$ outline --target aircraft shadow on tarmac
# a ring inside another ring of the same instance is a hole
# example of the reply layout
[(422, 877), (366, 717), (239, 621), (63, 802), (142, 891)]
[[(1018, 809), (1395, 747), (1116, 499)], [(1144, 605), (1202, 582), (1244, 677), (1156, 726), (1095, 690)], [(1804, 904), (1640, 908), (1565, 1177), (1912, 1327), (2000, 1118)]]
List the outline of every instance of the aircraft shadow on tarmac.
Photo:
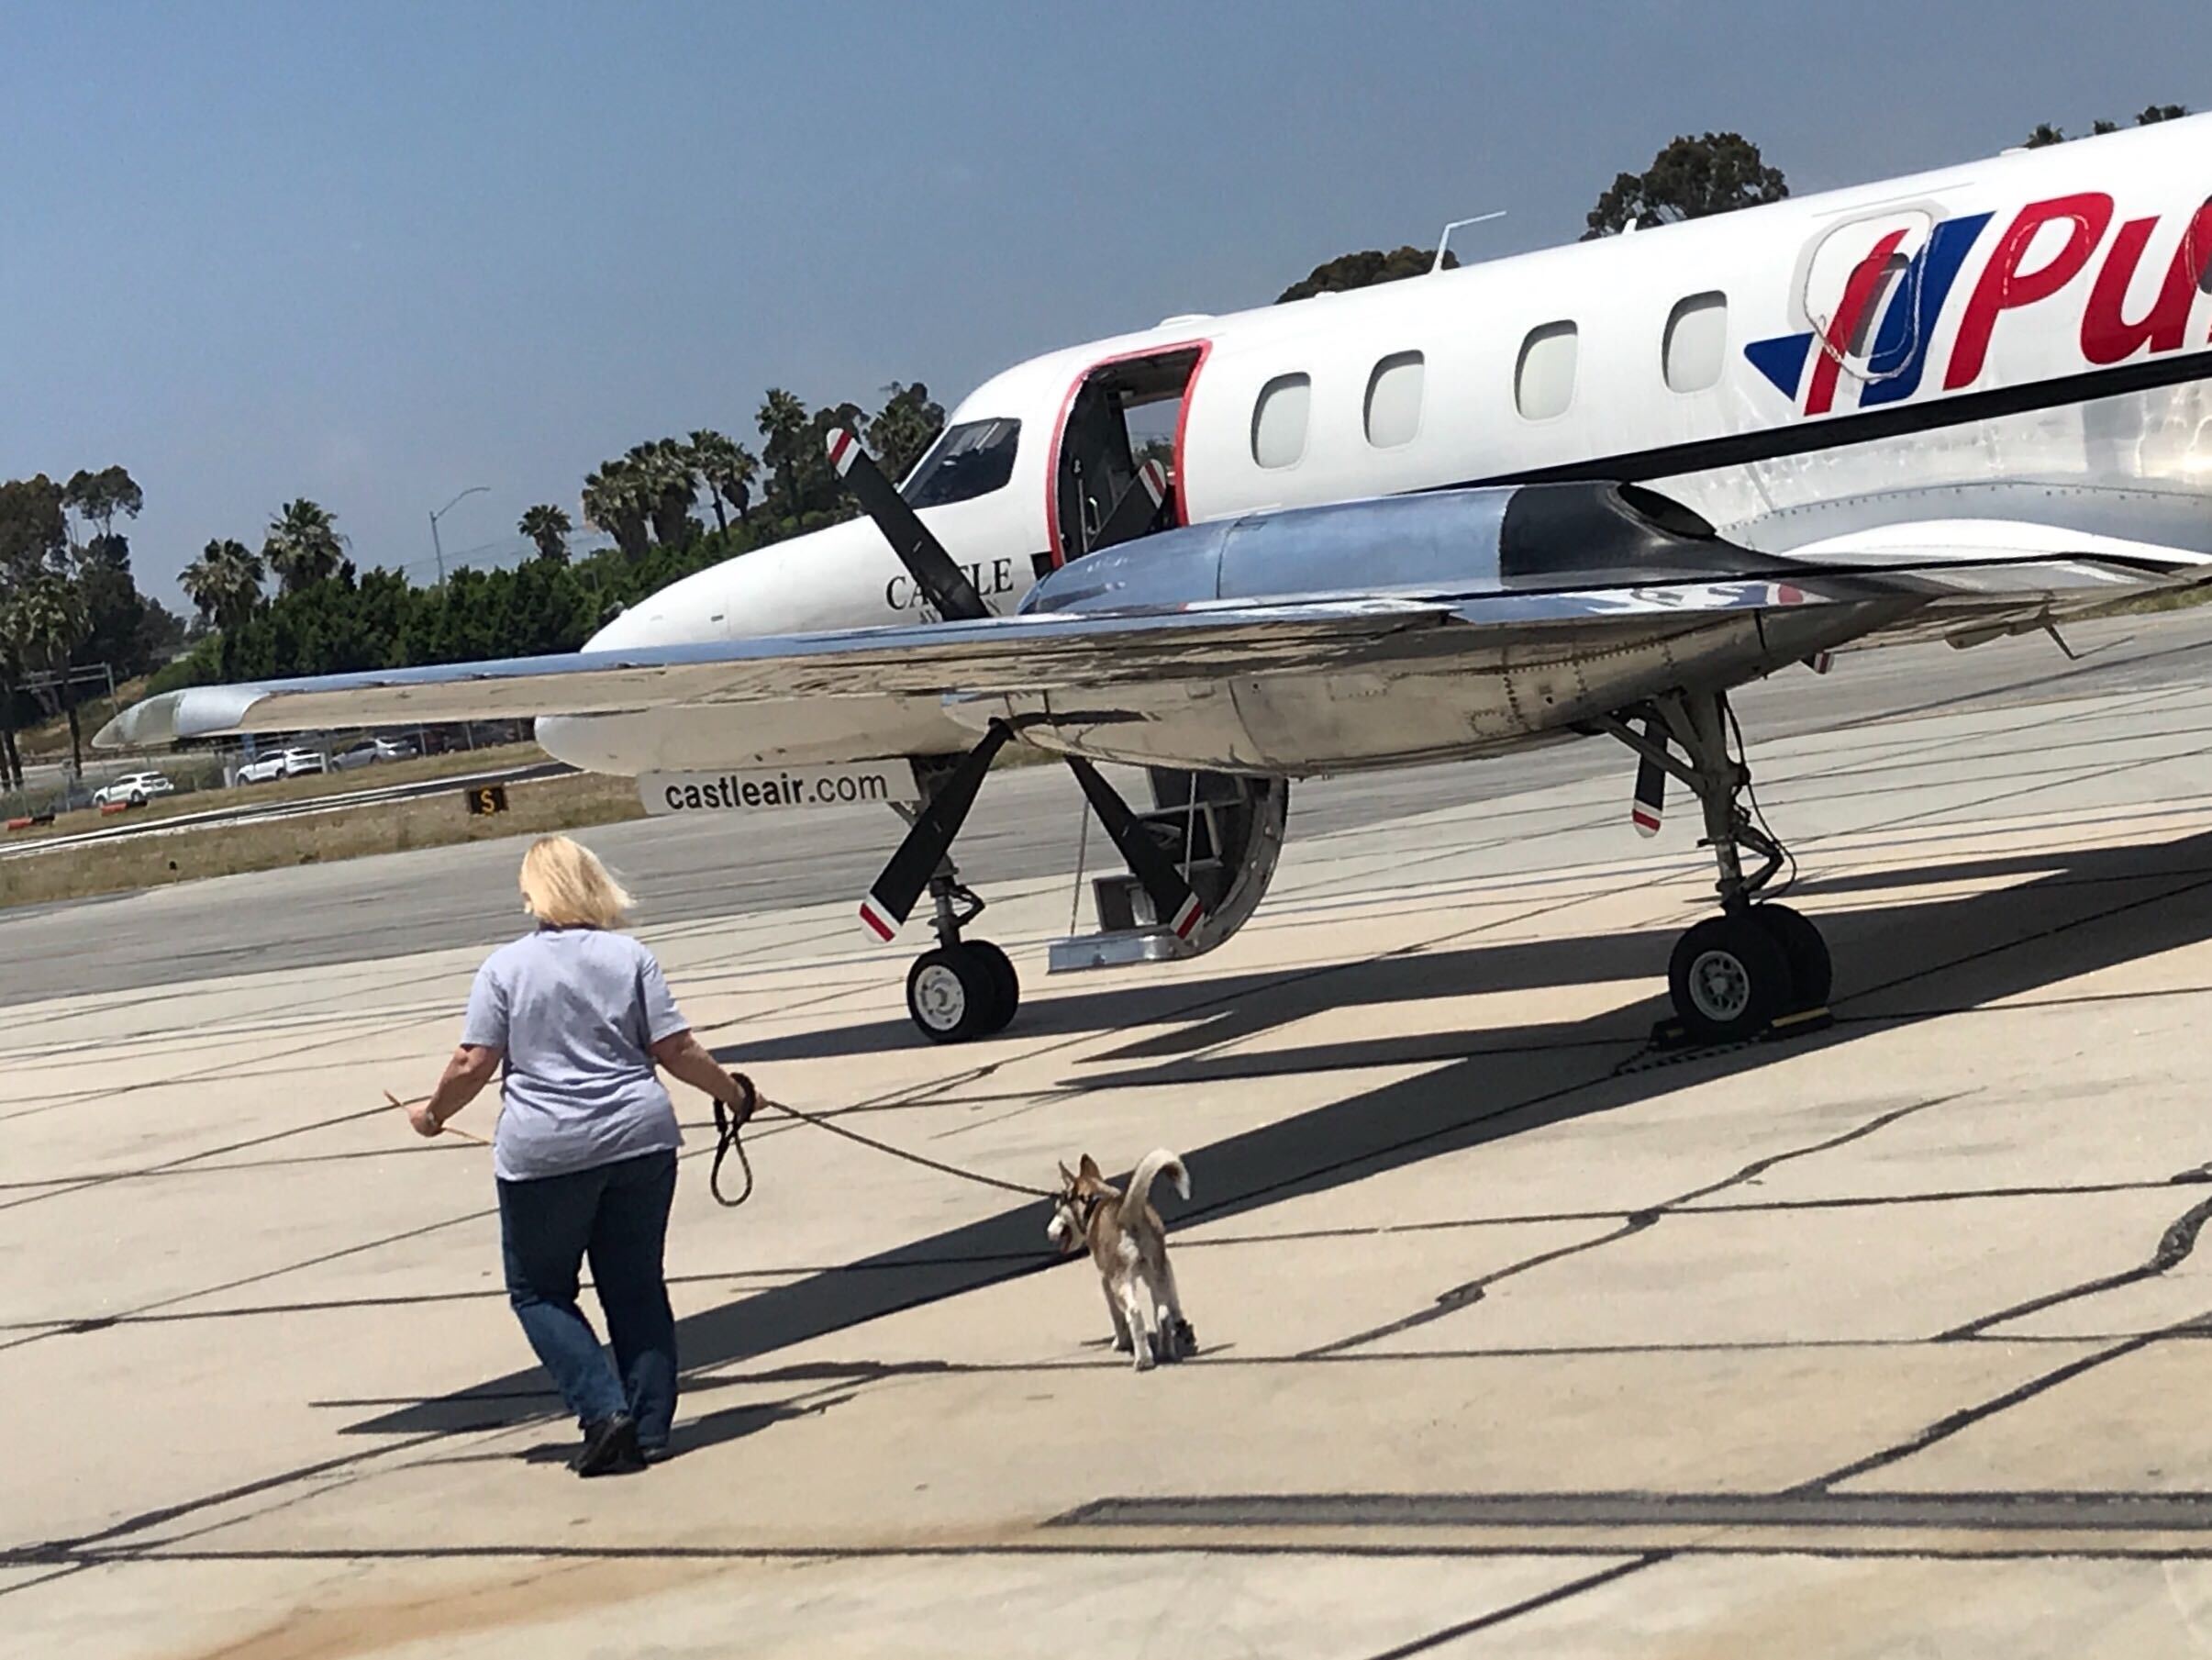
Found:
[[(1147, 1038), (1090, 1062), (1072, 1087), (1150, 1089), (1288, 1073), (1441, 1063), (1431, 1069), (1184, 1153), (1214, 1198), (1173, 1209), (1170, 1227), (1229, 1217), (1533, 1130), (1621, 1108), (1681, 1086), (1680, 1066), (1622, 1070), (1663, 1006), (1659, 997), (1583, 1021), (1393, 1035), (1249, 1053), (1195, 1052), (1277, 1029), (1317, 1009), (1416, 1000), (1437, 994), (1659, 976), (1673, 934), (1659, 931), (1468, 948), (1349, 963), (1284, 981), (1280, 971), (1176, 987), (1119, 986), (1054, 999), (1055, 1023), (1096, 1032), (1195, 1013), (1196, 1036)], [(1959, 897), (1822, 913), (1839, 965), (1838, 1025), (1816, 1037), (1713, 1054), (1688, 1063), (1706, 1076), (1749, 1072), (1774, 1061), (1841, 1046), (1895, 1021), (1983, 1006), (2212, 937), (2212, 833), (2162, 842), (1857, 874), (1801, 890), (1811, 898), (1968, 878), (2040, 875), (2012, 886)], [(1061, 1260), (1044, 1249), (1042, 1201), (1028, 1201), (844, 1266), (731, 1301), (683, 1320), (679, 1339), (687, 1373), (751, 1360), (862, 1322), (1039, 1271)], [(421, 1433), (449, 1428), (467, 1397), (508, 1394), (544, 1386), (535, 1370), (484, 1382), (447, 1399), (406, 1406), (348, 1426), (350, 1433)], [(1173, 1118), (1172, 1097), (1137, 1093), (1132, 1145)], [(902, 1022), (858, 1028), (872, 1043), (911, 1043), (911, 1030)], [(737, 1044), (731, 1061), (766, 1065), (775, 1047)], [(820, 1053), (838, 1053), (857, 1033), (829, 1031)], [(856, 1363), (845, 1381), (865, 1383), (868, 1363)]]

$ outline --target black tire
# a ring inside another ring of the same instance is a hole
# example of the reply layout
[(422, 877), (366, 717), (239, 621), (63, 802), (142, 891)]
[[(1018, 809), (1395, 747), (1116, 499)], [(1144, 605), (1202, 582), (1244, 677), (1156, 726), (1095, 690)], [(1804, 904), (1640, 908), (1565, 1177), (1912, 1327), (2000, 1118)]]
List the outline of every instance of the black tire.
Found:
[(997, 999), (997, 1008), (991, 1023), (984, 1029), (984, 1035), (993, 1034), (1005, 1029), (1011, 1021), (1019, 1005), (1020, 988), (1017, 971), (1006, 953), (990, 941), (976, 940), (963, 942), (965, 948), (986, 964), (992, 975)]
[(1826, 1007), (1832, 992), (1833, 977), (1832, 962), (1824, 938), (1817, 925), (1790, 908), (1778, 904), (1761, 904), (1751, 913), (1779, 942), (1789, 964), (1795, 993), (1790, 1011)]
[(990, 1022), (996, 1014), (999, 1001), (996, 980), (988, 961), (963, 947), (938, 947), (919, 956), (910, 968), (906, 990), (908, 1010), (917, 1029), (933, 1042), (946, 1043), (966, 1042), (991, 1030)]
[(1778, 1016), (1795, 1007), (1795, 990), (1787, 956), (1773, 932), (1750, 914), (1713, 918), (1689, 930), (1676, 944), (1670, 962), (1669, 985), (1675, 1010), (1692, 1037), (1705, 1042), (1731, 1042), (1757, 1036)]

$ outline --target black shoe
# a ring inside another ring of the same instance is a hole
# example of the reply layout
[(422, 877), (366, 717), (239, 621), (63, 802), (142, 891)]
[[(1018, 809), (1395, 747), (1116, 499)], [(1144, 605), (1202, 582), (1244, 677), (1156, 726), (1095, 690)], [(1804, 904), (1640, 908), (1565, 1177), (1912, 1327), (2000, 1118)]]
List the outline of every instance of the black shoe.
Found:
[(633, 1420), (626, 1413), (615, 1415), (585, 1428), (582, 1445), (568, 1464), (578, 1476), (587, 1477), (641, 1469), (645, 1461), (639, 1445)]
[(672, 1449), (667, 1443), (648, 1445), (640, 1444), (640, 1454), (643, 1462), (649, 1465), (663, 1463), (672, 1456)]

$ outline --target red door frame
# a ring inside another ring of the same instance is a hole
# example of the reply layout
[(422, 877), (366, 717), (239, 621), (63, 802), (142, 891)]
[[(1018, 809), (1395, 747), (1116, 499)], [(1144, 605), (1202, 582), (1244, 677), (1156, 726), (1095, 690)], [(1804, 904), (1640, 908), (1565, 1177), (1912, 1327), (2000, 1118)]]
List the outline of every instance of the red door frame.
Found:
[(1045, 506), (1047, 536), (1045, 545), (1054, 569), (1064, 565), (1058, 524), (1057, 488), (1060, 451), (1066, 424), (1073, 401), (1085, 383), (1101, 369), (1122, 363), (1172, 356), (1195, 349), (1197, 354), (1183, 386), (1173, 446), (1173, 457), (1175, 472), (1177, 524), (1188, 524), (1185, 452), (1188, 420), (1195, 386), (1214, 344), (1208, 337), (1163, 345), (1150, 346), (1103, 358), (1087, 365), (1073, 380), (1062, 398), (1047, 457)]

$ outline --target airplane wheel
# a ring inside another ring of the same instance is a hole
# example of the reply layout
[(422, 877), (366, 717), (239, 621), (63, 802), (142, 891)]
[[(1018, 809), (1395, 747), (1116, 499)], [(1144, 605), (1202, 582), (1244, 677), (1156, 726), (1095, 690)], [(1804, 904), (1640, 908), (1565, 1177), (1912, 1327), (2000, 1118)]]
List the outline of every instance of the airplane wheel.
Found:
[(1789, 959), (1773, 931), (1750, 913), (1708, 919), (1689, 930), (1675, 945), (1669, 967), (1670, 992), (1677, 1013), (1692, 1036), (1704, 1042), (1728, 1042), (1753, 1037), (1795, 1005), (1795, 992)]
[(1009, 957), (1003, 950), (988, 941), (976, 940), (963, 941), (963, 947), (988, 965), (994, 981), (997, 1004), (993, 1019), (979, 1035), (989, 1035), (1005, 1029), (1010, 1022), (1019, 1005), (1020, 992), (1018, 975)]
[(1826, 1007), (1832, 990), (1832, 962), (1824, 939), (1817, 926), (1787, 906), (1769, 903), (1756, 906), (1751, 913), (1777, 940), (1787, 960), (1795, 990), (1791, 1011)]
[(915, 960), (907, 978), (907, 1005), (916, 1026), (932, 1042), (943, 1043), (964, 1042), (992, 1031), (1001, 999), (995, 973), (986, 958), (961, 946), (934, 948)]

